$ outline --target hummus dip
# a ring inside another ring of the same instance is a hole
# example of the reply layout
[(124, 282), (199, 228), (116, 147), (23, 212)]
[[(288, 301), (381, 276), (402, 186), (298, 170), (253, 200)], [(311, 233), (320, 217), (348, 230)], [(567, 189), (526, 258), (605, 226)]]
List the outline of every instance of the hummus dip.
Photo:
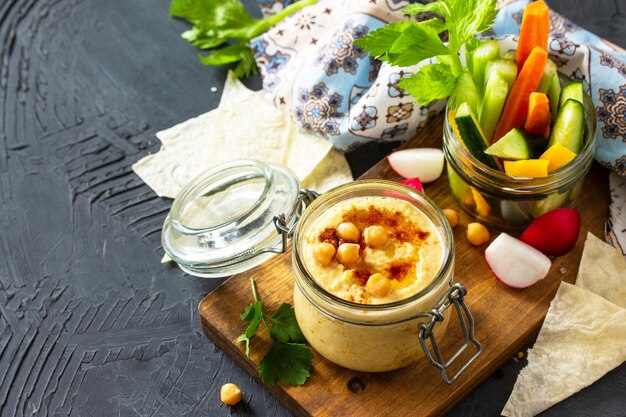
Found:
[(443, 250), (439, 233), (430, 219), (421, 211), (409, 202), (395, 198), (373, 196), (348, 200), (335, 205), (322, 213), (307, 232), (303, 258), (307, 269), (320, 286), (330, 293), (347, 301), (364, 304), (385, 304), (405, 299), (423, 290), (436, 277), (442, 262)]
[[(418, 207), (405, 200), (399, 189), (397, 198), (385, 195), (394, 189), (392, 184), (375, 184), (361, 192), (369, 194), (350, 198), (342, 198), (350, 192), (339, 189), (332, 195), (322, 195), (296, 233), (295, 265), (303, 264), (310, 279), (322, 290), (348, 302), (341, 304), (315, 291), (298, 266), (294, 270), (297, 284), (294, 290), (294, 307), (297, 320), (304, 335), (317, 352), (334, 363), (353, 370), (368, 372), (390, 371), (408, 365), (423, 356), (418, 337), (419, 325), (429, 320), (422, 313), (430, 311), (446, 293), (452, 278), (452, 266), (446, 260), (454, 256), (450, 243), (426, 213), (430, 213), (443, 225), (446, 219), (427, 204)], [(435, 326), (433, 332), (437, 338), (445, 331), (450, 313), (448, 309), (444, 314), (444, 321)]]

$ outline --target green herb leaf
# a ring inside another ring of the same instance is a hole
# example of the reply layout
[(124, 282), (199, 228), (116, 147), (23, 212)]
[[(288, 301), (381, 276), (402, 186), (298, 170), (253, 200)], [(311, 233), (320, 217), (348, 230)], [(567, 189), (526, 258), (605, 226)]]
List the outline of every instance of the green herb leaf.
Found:
[(249, 47), (249, 41), (264, 32), (287, 16), (309, 5), (314, 4), (318, 0), (301, 0), (288, 6), (277, 13), (262, 19), (255, 19), (248, 13), (240, 0), (173, 0), (170, 9), (170, 15), (186, 19), (194, 25), (191, 29), (182, 33), (181, 37), (201, 49), (212, 49), (233, 40), (241, 41), (214, 52), (211, 56), (200, 56), (201, 62), (208, 65), (218, 65), (239, 62), (233, 72), (236, 77), (246, 76), (257, 72), (257, 67)]
[(283, 303), (273, 316), (269, 317), (271, 324), (270, 332), (273, 339), (282, 342), (304, 342), (305, 340), (304, 336), (301, 331), (296, 320), (295, 312), (292, 306), (287, 303)]
[(452, 69), (449, 65), (442, 63), (437, 63), (424, 66), (419, 71), (408, 78), (404, 78), (399, 82), (399, 86), (404, 89), (412, 96), (413, 96), (420, 105), (426, 105), (434, 100), (448, 97), (453, 94), (456, 87), (456, 82), (457, 78), (454, 74)]
[[(416, 3), (404, 6), (403, 13), (410, 15), (416, 15), (422, 13), (435, 13), (441, 16), (443, 21), (436, 18), (417, 23), (409, 22), (398, 22), (390, 24), (370, 33), (356, 44), (369, 52), (374, 56), (398, 66), (409, 66), (427, 59), (432, 59), (430, 64), (423, 65), (420, 70), (409, 78), (402, 79), (399, 85), (413, 96), (419, 104), (425, 105), (434, 100), (454, 96), (459, 77), (466, 72), (459, 56), (462, 46), (466, 48), (466, 65), (472, 65), (471, 57), (478, 45), (476, 35), (490, 29), (497, 12), (495, 5), (497, 0), (439, 0), (425, 4)], [(441, 41), (438, 34), (445, 30), (448, 30), (448, 46)]]
[(238, 0), (173, 0), (170, 9), (170, 15), (172, 16), (184, 18), (200, 28), (213, 29), (223, 28), (227, 27), (232, 28), (239, 28), (247, 26), (257, 21), (249, 15), (242, 3)]
[(463, 44), (469, 39), (476, 36), (477, 33), (481, 33), (491, 28), (491, 25), (497, 13), (495, 6), (497, 0), (439, 0), (445, 2), (447, 9), (447, 15), (443, 15), (448, 29), (450, 47), (452, 51), (458, 52)]
[(441, 19), (437, 18), (433, 18), (420, 22), (422, 24), (430, 27), (434, 29), (438, 34), (443, 32), (448, 29), (447, 28), (445, 24)]
[(412, 65), (424, 60), (438, 55), (449, 54), (449, 51), (437, 34), (445, 28), (439, 19), (431, 19), (419, 23), (407, 21), (393, 23), (386, 25), (381, 28), (371, 32), (366, 36), (354, 41), (355, 45), (366, 49), (374, 56), (383, 61), (389, 61), (392, 65), (405, 66)]
[(241, 59), (239, 63), (233, 71), (233, 74), (236, 78), (247, 77), (252, 74), (257, 74), (258, 70), (254, 56), (249, 47), (241, 53)]
[(278, 381), (286, 385), (302, 385), (310, 375), (312, 368), (312, 363), (313, 355), (310, 349), (306, 345), (297, 343), (291, 343), (275, 342), (272, 347), (258, 365), (259, 375), (265, 384), (272, 384)]
[[(245, 332), (237, 338), (237, 342), (246, 342), (246, 354), (249, 358), (249, 348), (250, 342), (262, 322), (268, 330), (273, 341), (273, 345), (258, 365), (259, 375), (265, 383), (272, 384), (278, 380), (287, 385), (302, 385), (309, 376), (312, 369), (313, 352), (303, 343), (290, 343), (290, 341), (297, 342), (305, 340), (296, 320), (294, 308), (289, 303), (283, 303), (279, 309), (270, 317), (266, 317), (262, 308), (262, 303), (259, 298), (254, 278), (250, 277), (250, 281), (255, 302), (245, 307), (240, 319), (249, 323)], [(269, 320), (272, 324), (270, 328), (268, 324)]]
[(438, 32), (428, 23), (423, 22), (417, 23), (412, 22), (395, 41), (389, 50), (387, 55), (390, 63), (400, 66), (407, 66), (416, 64), (424, 60), (440, 55), (448, 55), (450, 52), (438, 36)]
[(446, 3), (441, 1), (434, 2), (425, 4), (416, 3), (407, 5), (403, 8), (403, 13), (409, 15), (416, 15), (422, 13), (436, 13), (444, 17), (449, 16), (449, 11)]
[(249, 358), (250, 346), (250, 342), (256, 333), (258, 329), (263, 318), (262, 305), (261, 301), (256, 301), (254, 304), (246, 306), (241, 316), (242, 320), (246, 321), (250, 323), (243, 334), (238, 337), (237, 342), (245, 342), (246, 348), (246, 354)]
[(202, 63), (206, 65), (220, 65), (240, 62), (233, 71), (234, 76), (237, 78), (244, 76), (248, 76), (253, 73), (257, 73), (257, 69), (253, 54), (248, 45), (247, 42), (239, 42), (211, 52), (211, 55), (205, 56), (199, 55), (199, 58)]
[(205, 56), (199, 55), (199, 58), (202, 63), (206, 65), (219, 65), (237, 62), (243, 59), (244, 52), (249, 49), (248, 45), (242, 42), (238, 42), (227, 46), (223, 48), (212, 51), (211, 55)]
[(362, 48), (370, 52), (371, 55), (380, 59), (381, 60), (386, 60), (386, 54), (395, 42), (402, 34), (406, 28), (412, 24), (412, 22), (406, 21), (390, 23), (380, 28), (370, 32), (366, 36), (354, 40), (354, 45)]

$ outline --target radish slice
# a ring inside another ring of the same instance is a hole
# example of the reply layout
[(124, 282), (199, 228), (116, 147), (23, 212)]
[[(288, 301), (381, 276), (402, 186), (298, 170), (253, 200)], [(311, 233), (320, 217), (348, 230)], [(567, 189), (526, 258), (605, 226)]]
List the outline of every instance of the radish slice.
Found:
[(418, 191), (423, 193), (424, 192), (423, 188), (422, 183), (419, 178), (416, 177), (414, 178), (407, 179), (401, 182), (401, 184), (406, 185)]
[(503, 232), (486, 248), (485, 253), (486, 260), (490, 268), (498, 280), (511, 287), (516, 288), (524, 288), (532, 285), (544, 278), (548, 273), (551, 266), (551, 260), (541, 252), (529, 245)]
[(417, 148), (398, 151), (392, 153), (388, 156), (388, 160), (391, 167), (396, 173), (405, 178), (412, 178), (419, 177), (422, 183), (429, 183), (439, 178), (442, 174), (444, 163), (444, 157), (443, 153), (440, 149), (430, 148)]

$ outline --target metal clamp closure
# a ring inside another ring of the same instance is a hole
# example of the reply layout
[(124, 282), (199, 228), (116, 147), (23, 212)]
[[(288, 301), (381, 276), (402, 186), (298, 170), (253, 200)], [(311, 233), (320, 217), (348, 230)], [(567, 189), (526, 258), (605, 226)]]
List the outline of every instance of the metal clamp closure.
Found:
[[(283, 253), (287, 250), (288, 244), (288, 239), (292, 238), (296, 225), (295, 223), (290, 229), (287, 225), (287, 220), (284, 213), (279, 214), (274, 216), (273, 221), (277, 231), (282, 237), (281, 246), (278, 248), (268, 248), (266, 252)], [(298, 200), (303, 206), (305, 208), (313, 202), (320, 195), (317, 192), (305, 189), (301, 189), (298, 196)]]
[[(419, 342), (427, 358), (432, 365), (441, 370), (443, 379), (446, 384), (452, 384), (459, 376), (478, 357), (482, 351), (482, 345), (476, 340), (474, 332), (474, 319), (465, 302), (464, 297), (467, 293), (467, 289), (462, 285), (458, 283), (451, 286), (447, 293), (433, 309), (425, 315), (430, 319), (428, 323), (419, 324)], [(443, 314), (451, 305), (455, 306), (458, 315), (464, 338), (465, 343), (446, 363), (444, 361), (433, 330), (436, 324), (444, 320)], [(477, 352), (465, 363), (461, 367), (452, 378), (449, 378), (447, 371), (451, 365), (465, 350), (470, 345), (476, 346)], [(434, 358), (426, 343), (426, 338), (430, 340), (435, 357)]]

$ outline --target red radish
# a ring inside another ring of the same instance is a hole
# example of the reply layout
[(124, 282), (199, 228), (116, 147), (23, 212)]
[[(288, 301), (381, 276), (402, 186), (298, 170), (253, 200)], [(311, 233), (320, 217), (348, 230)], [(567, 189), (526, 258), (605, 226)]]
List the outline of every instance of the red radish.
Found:
[(575, 245), (580, 231), (580, 214), (575, 210), (567, 208), (561, 208), (549, 212), (534, 219), (521, 236), (519, 239), (547, 255), (559, 256), (567, 253), (571, 251)]
[(410, 178), (419, 177), (422, 183), (429, 183), (439, 178), (442, 174), (444, 163), (444, 157), (443, 153), (440, 149), (430, 148), (414, 148), (393, 152), (388, 156), (388, 160), (391, 167), (396, 173), (405, 178)]
[(415, 178), (406, 179), (400, 183), (408, 186), (420, 192), (424, 192), (423, 188), (422, 183), (419, 178), (415, 177)]
[(490, 268), (498, 280), (511, 287), (516, 288), (524, 288), (534, 284), (545, 277), (548, 273), (551, 266), (551, 260), (545, 255), (531, 246), (505, 233), (501, 233), (485, 250), (485, 258)]

